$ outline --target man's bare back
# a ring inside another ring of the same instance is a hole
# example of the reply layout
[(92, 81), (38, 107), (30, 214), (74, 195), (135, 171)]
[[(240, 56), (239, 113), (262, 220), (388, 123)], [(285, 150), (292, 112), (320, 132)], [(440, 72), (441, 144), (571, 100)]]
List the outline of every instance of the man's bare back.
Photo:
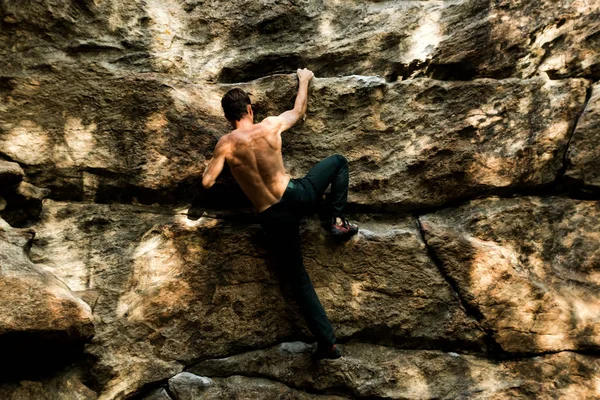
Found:
[(224, 140), (227, 150), (225, 158), (235, 178), (258, 212), (262, 212), (281, 198), (288, 184), (290, 178), (284, 169), (281, 147), (282, 140), (276, 123), (266, 120), (247, 129), (236, 129), (220, 140)]
[(284, 167), (281, 149), (281, 133), (295, 124), (306, 112), (307, 95), (308, 85), (313, 76), (311, 71), (304, 69), (298, 69), (299, 89), (294, 108), (278, 116), (267, 118), (257, 124), (253, 124), (253, 111), (248, 103), (245, 115), (239, 120), (232, 121), (235, 125), (236, 129), (221, 138), (216, 147), (213, 155), (203, 175), (203, 185), (207, 188), (211, 187), (222, 170), (224, 161), (227, 162), (237, 182), (251, 201), (258, 212), (262, 212), (277, 202), (282, 197), (290, 179)]

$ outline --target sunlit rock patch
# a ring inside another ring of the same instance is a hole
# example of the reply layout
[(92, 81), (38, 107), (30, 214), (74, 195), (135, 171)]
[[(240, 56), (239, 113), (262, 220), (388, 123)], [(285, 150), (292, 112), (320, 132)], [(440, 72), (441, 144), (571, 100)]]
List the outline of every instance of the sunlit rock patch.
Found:
[(597, 201), (580, 201), (562, 198), (544, 198), (526, 197), (513, 199), (489, 199), (473, 201), (457, 209), (450, 209), (420, 217), (426, 240), (441, 263), (443, 269), (455, 283), (463, 298), (480, 313), (482, 326), (490, 331), (497, 342), (506, 352), (535, 353), (553, 351), (598, 349), (600, 322), (598, 288), (600, 284), (600, 272), (597, 267), (600, 260), (598, 243), (600, 239), (599, 208)]

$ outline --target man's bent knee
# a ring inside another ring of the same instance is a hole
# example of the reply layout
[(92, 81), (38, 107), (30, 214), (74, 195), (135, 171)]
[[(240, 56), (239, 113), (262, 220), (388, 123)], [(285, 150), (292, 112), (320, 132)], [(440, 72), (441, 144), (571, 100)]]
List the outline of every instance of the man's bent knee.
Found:
[(341, 168), (342, 167), (348, 165), (348, 161), (344, 156), (339, 154), (335, 154), (334, 157), (336, 157), (337, 161)]

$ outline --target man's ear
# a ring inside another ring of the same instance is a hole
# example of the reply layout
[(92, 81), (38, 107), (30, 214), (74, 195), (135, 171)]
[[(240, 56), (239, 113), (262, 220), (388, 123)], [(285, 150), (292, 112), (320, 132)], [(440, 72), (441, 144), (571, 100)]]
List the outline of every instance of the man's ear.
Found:
[(253, 112), (251, 104), (248, 104), (247, 107), (247, 113), (251, 116), (253, 116)]

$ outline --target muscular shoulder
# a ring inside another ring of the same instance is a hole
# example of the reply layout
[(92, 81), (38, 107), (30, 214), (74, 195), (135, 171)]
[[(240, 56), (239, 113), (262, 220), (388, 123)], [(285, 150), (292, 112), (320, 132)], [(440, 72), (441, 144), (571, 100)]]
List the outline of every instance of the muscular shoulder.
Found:
[(271, 116), (262, 120), (260, 123), (264, 129), (270, 133), (274, 133), (275, 134), (280, 133), (281, 127), (281, 121), (279, 117), (277, 116)]
[(220, 138), (218, 141), (214, 151), (215, 155), (219, 155), (227, 157), (231, 151), (232, 146), (233, 146), (235, 141), (235, 137), (233, 137), (231, 133), (229, 133)]

